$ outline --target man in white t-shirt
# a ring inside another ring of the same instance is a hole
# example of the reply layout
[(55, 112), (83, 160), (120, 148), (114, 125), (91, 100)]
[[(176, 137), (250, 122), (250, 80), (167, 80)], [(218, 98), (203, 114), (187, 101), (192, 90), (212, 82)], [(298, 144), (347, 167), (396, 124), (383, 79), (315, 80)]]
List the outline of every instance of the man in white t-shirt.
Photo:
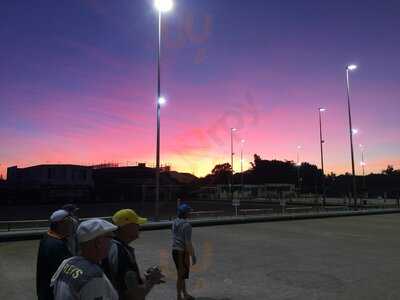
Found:
[(189, 279), (190, 267), (190, 257), (192, 261), (192, 265), (195, 265), (197, 260), (195, 255), (195, 251), (192, 242), (192, 225), (186, 220), (192, 210), (190, 206), (184, 203), (178, 207), (178, 217), (173, 221), (172, 228), (173, 239), (172, 246), (172, 255), (177, 271), (177, 283), (176, 287), (177, 291), (177, 300), (194, 300), (194, 297), (187, 292), (185, 280)]
[(117, 293), (99, 265), (102, 259), (106, 257), (108, 253), (112, 236), (112, 232), (118, 228), (114, 225), (101, 219), (91, 219), (81, 223), (77, 230), (78, 239), (81, 251), (81, 255), (64, 260), (61, 264), (51, 280), (51, 284), (54, 288), (54, 300), (118, 300), (118, 295)]

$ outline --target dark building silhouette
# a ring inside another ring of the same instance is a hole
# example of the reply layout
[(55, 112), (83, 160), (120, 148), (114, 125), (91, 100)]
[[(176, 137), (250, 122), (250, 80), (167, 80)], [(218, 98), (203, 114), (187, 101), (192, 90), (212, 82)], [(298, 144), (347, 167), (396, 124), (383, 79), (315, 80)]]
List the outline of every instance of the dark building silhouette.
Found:
[(92, 170), (90, 167), (75, 165), (39, 165), (25, 168), (19, 168), (15, 166), (7, 168), (7, 185), (11, 194), (9, 202), (14, 203), (54, 203), (77, 202), (89, 201), (93, 198), (94, 184), (92, 176)]
[(10, 200), (10, 195), (7, 183), (8, 182), (4, 180), (0, 180), (0, 205), (3, 204), (8, 204), (9, 198)]
[[(155, 168), (149, 168), (144, 164), (140, 164), (137, 166), (133, 166), (113, 168), (99, 168), (93, 170), (93, 177), (95, 185), (96, 201), (105, 202), (127, 201), (133, 203), (142, 203), (148, 201), (154, 201), (155, 197)], [(160, 199), (164, 201), (170, 200), (174, 200), (179, 192), (181, 182), (165, 169), (162, 169), (160, 176)]]
[[(92, 166), (84, 166), (65, 164), (53, 165), (39, 165), (25, 168), (11, 167), (7, 168), (7, 179), (6, 184), (0, 185), (1, 204), (61, 204), (71, 202), (79, 203), (88, 202), (125, 202), (142, 204), (147, 201), (155, 201), (155, 169), (148, 167), (143, 163), (136, 166), (120, 167), (114, 164), (107, 164)], [(175, 201), (184, 185), (194, 181), (198, 178), (190, 174), (174, 172), (167, 168), (162, 168), (160, 176), (160, 200), (165, 201)]]

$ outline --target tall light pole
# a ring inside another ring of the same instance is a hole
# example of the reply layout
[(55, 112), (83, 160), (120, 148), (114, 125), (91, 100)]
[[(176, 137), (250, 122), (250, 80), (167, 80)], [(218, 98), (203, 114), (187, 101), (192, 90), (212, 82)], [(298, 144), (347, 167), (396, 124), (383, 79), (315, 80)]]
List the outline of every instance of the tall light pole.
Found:
[(301, 167), (300, 160), (300, 156), (299, 152), (302, 147), (299, 144), (297, 147), (297, 164), (296, 162), (297, 168), (297, 181), (298, 191), (301, 192), (300, 179), (300, 165)]
[(323, 200), (323, 204), (324, 208), (326, 204), (325, 182), (324, 165), (323, 146), (324, 142), (322, 131), (322, 120), (321, 113), (326, 111), (326, 109), (324, 108), (319, 108), (319, 120), (320, 138), (320, 149), (321, 161), (322, 179), (322, 186)]
[(156, 220), (159, 220), (159, 199), (160, 191), (159, 193), (160, 185), (160, 115), (161, 105), (165, 104), (165, 99), (161, 95), (161, 33), (161, 28), (162, 14), (167, 12), (171, 10), (173, 6), (172, 0), (155, 0), (154, 5), (158, 13), (158, 33), (157, 56), (157, 123), (156, 146), (156, 193), (155, 212), (155, 216)]
[(244, 179), (243, 181), (243, 149), (245, 141), (243, 138), (241, 141), (241, 156), (240, 160), (241, 164), (241, 184), (243, 190)]
[(230, 141), (231, 151), (230, 150), (231, 157), (231, 169), (232, 173), (231, 174), (231, 178), (229, 186), (230, 194), (232, 199), (230, 200), (233, 200), (233, 191), (232, 187), (233, 183), (233, 176), (234, 172), (233, 159), (234, 154), (233, 143), (233, 133), (238, 129), (234, 128), (230, 128)]
[(231, 161), (232, 175), (234, 171), (233, 160), (234, 153), (233, 144), (233, 132), (234, 132), (238, 129), (234, 128), (230, 128), (230, 134), (231, 150)]
[(365, 165), (366, 165), (365, 161), (364, 152), (365, 148), (364, 145), (360, 144), (359, 145), (361, 152), (361, 160), (360, 164), (362, 167), (363, 184), (363, 189), (365, 193), (366, 190), (365, 173)]
[(348, 65), (346, 68), (346, 76), (347, 98), (348, 109), (349, 129), (349, 133), (350, 141), (351, 153), (352, 175), (352, 185), (353, 195), (354, 209), (357, 209), (357, 192), (356, 185), (355, 168), (354, 159), (353, 138), (353, 131), (351, 114), (350, 95), (350, 87), (349, 76), (349, 72), (357, 69), (357, 65)]
[(362, 155), (360, 164), (362, 167), (362, 174), (364, 177), (365, 173), (365, 169), (364, 166), (365, 168), (364, 152), (364, 147), (361, 143), (359, 146), (361, 151), (361, 157)]

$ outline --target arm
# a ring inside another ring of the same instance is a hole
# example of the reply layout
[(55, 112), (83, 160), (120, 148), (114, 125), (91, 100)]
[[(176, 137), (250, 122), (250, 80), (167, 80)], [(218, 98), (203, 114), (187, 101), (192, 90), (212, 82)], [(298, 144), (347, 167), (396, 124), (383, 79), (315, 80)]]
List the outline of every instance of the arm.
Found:
[(191, 255), (192, 261), (192, 265), (195, 265), (197, 262), (197, 258), (195, 254), (195, 251), (193, 245), (191, 241), (190, 241), (186, 243), (186, 248), (189, 254), (190, 257)]
[(126, 273), (125, 280), (126, 286), (128, 287), (126, 291), (125, 292), (124, 299), (135, 300), (144, 300), (147, 294), (151, 291), (155, 284), (151, 279), (146, 279), (143, 285), (138, 283), (139, 281), (135, 272), (131, 271), (130, 271)]
[(191, 237), (192, 237), (192, 228), (190, 224), (188, 224), (185, 229), (184, 227), (185, 244), (185, 248), (187, 252), (188, 252), (192, 259), (192, 264), (195, 265), (197, 261), (194, 248)]
[(146, 296), (157, 282), (154, 279), (154, 276), (148, 278), (153, 280), (146, 280), (143, 285), (141, 283), (142, 281), (138, 273), (140, 269), (134, 270), (130, 269), (128, 262), (128, 257), (126, 252), (116, 246), (116, 244), (113, 244), (109, 252), (108, 259), (109, 267), (112, 279), (115, 286), (119, 292), (122, 296), (122, 300), (144, 300)]
[(194, 256), (195, 256), (195, 250), (193, 245), (191, 241), (187, 241), (185, 244), (185, 247), (187, 251), (191, 257)]

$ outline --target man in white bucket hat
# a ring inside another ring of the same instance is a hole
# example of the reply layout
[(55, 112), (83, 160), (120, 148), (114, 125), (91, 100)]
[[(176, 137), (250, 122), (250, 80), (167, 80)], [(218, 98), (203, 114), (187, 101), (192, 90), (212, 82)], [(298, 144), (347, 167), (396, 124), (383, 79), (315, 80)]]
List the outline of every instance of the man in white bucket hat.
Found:
[(78, 243), (79, 241), (81, 251), (80, 256), (75, 256), (69, 259), (63, 261), (51, 281), (52, 286), (54, 286), (54, 300), (94, 300), (98, 299), (105, 300), (118, 300), (118, 295), (110, 282), (99, 265), (102, 259), (106, 257), (109, 251), (110, 241), (117, 226), (101, 219), (91, 219), (81, 223), (77, 229)]

